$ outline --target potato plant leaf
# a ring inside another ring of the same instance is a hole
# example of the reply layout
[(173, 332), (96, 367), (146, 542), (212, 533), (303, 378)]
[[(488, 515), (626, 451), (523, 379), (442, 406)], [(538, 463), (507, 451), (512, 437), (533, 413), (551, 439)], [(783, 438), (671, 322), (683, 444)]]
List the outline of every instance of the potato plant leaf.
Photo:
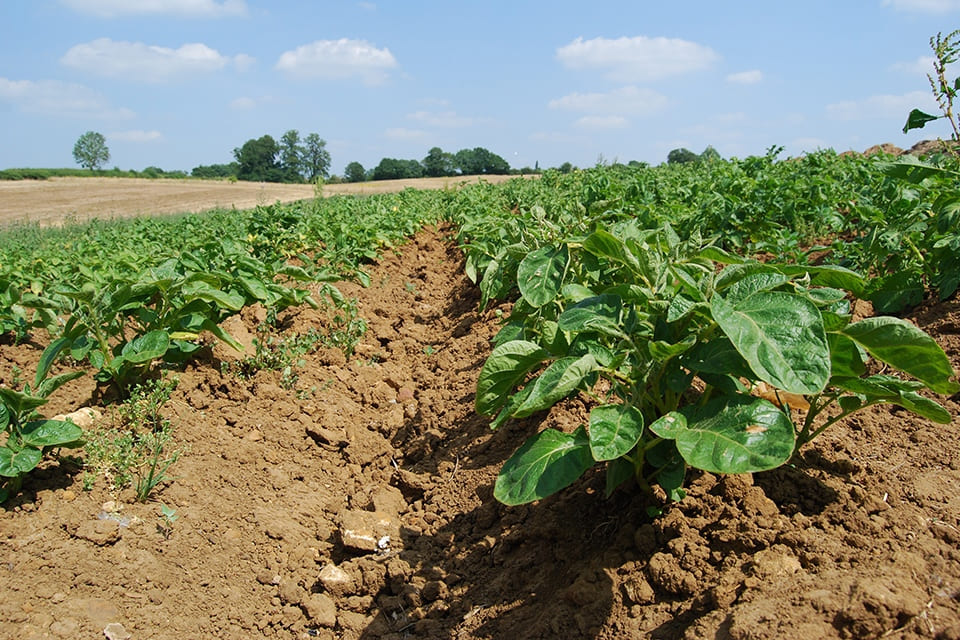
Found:
[(82, 429), (71, 422), (56, 420), (37, 420), (26, 423), (23, 428), (21, 434), (23, 442), (28, 445), (39, 448), (51, 446), (63, 445), (80, 440), (83, 435)]
[(509, 394), (531, 369), (547, 358), (549, 354), (537, 344), (522, 340), (513, 340), (499, 345), (493, 350), (484, 364), (478, 379), (475, 403), (476, 411), (483, 415), (491, 415), (508, 402)]
[(643, 433), (644, 422), (642, 413), (632, 405), (624, 404), (613, 404), (594, 407), (590, 412), (589, 425), (589, 437), (591, 453), (595, 461), (603, 461), (612, 460), (624, 455), (636, 446)]
[(795, 434), (793, 425), (787, 416), (773, 404), (763, 399), (737, 397), (732, 399), (723, 398), (710, 402), (702, 409), (688, 414), (686, 428), (675, 431), (675, 445), (689, 466), (716, 473), (738, 474), (772, 469), (785, 463), (794, 454)]
[(618, 337), (624, 336), (621, 318), (624, 309), (621, 297), (610, 294), (605, 294), (587, 298), (566, 309), (559, 317), (557, 321), (561, 330), (573, 333), (588, 331), (594, 331), (607, 335)]
[(596, 370), (599, 365), (593, 354), (588, 353), (578, 358), (572, 356), (558, 359), (547, 368), (531, 383), (532, 388), (526, 400), (512, 413), (512, 417), (521, 418), (548, 408), (564, 397), (568, 395), (578, 387), (586, 376)]
[(569, 259), (569, 253), (566, 245), (558, 247), (548, 245), (535, 250), (526, 255), (520, 263), (517, 270), (517, 285), (524, 299), (532, 306), (536, 308), (541, 307), (555, 299), (560, 290), (563, 278)]
[(759, 378), (777, 388), (800, 394), (816, 394), (823, 389), (830, 377), (830, 353), (820, 312), (812, 302), (798, 295), (780, 292), (760, 291), (732, 305), (717, 294), (712, 298), (711, 307), (714, 318)]
[(589, 439), (582, 425), (572, 435), (553, 429), (547, 429), (526, 441), (502, 467), (495, 482), (494, 497), (505, 505), (520, 505), (544, 498), (570, 485), (595, 463), (590, 452)]
[(28, 447), (15, 451), (6, 446), (0, 446), (0, 476), (14, 478), (27, 473), (33, 469), (39, 464), (43, 454), (41, 450), (32, 447)]
[(894, 317), (880, 316), (865, 319), (847, 326), (841, 333), (862, 347), (875, 358), (923, 382), (934, 392), (947, 395), (955, 393), (960, 389), (960, 385), (950, 380), (955, 374), (948, 358), (939, 345), (928, 335), (907, 321)]

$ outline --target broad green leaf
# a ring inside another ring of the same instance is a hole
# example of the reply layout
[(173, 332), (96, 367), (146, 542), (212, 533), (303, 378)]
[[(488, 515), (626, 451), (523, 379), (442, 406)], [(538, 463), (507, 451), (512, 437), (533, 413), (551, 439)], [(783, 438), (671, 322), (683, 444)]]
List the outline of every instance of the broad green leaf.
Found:
[(0, 476), (7, 477), (17, 477), (27, 473), (36, 467), (40, 462), (42, 458), (42, 454), (41, 450), (35, 448), (29, 447), (15, 451), (5, 446), (0, 446)]
[(902, 130), (903, 133), (908, 133), (910, 130), (923, 128), (929, 122), (935, 121), (942, 116), (935, 116), (924, 112), (919, 109), (912, 109), (909, 114), (905, 124)]
[(656, 475), (657, 482), (666, 493), (669, 499), (674, 502), (678, 502), (686, 496), (683, 486), (687, 470), (687, 466), (682, 457), (678, 456), (673, 460), (659, 469)]
[(51, 367), (63, 349), (69, 346), (71, 342), (70, 337), (61, 337), (51, 342), (44, 350), (38, 363), (34, 384), (34, 388), (38, 388), (43, 380), (47, 375)]
[(728, 374), (736, 377), (751, 378), (753, 374), (747, 362), (734, 347), (730, 340), (723, 336), (717, 336), (707, 342), (700, 342), (680, 357), (681, 363), (687, 368), (700, 374), (714, 374), (721, 375)]
[(478, 378), (475, 405), (476, 411), (483, 415), (491, 415), (498, 409), (507, 403), (510, 392), (522, 381), (526, 374), (538, 364), (547, 358), (549, 354), (537, 344), (522, 340), (514, 340), (498, 345), (485, 362)]
[(20, 419), (47, 402), (45, 398), (23, 392), (13, 390), (7, 387), (0, 387), (0, 398), (13, 415)]
[(795, 294), (762, 291), (749, 296), (732, 306), (717, 294), (710, 302), (714, 318), (758, 377), (777, 388), (803, 395), (820, 393), (830, 377), (830, 352), (819, 310), (812, 302)]
[(45, 398), (68, 382), (79, 378), (85, 375), (85, 371), (68, 372), (51, 377), (45, 378), (34, 391), (35, 395)]
[(590, 453), (588, 436), (581, 426), (571, 435), (552, 429), (547, 429), (528, 439), (502, 467), (495, 482), (494, 497), (504, 505), (517, 505), (532, 502), (546, 497), (570, 485), (595, 463)]
[(550, 407), (558, 401), (573, 392), (581, 383), (585, 377), (597, 369), (599, 365), (593, 355), (588, 353), (580, 357), (567, 357), (556, 360), (531, 383), (532, 389), (525, 402), (513, 412), (512, 417), (521, 418)]
[(920, 395), (915, 392), (902, 392), (895, 403), (914, 413), (939, 424), (950, 424), (953, 417), (945, 408), (935, 401)]
[(11, 414), (6, 405), (0, 402), (0, 431), (6, 430), (6, 429), (10, 423), (11, 418)]
[(81, 428), (70, 422), (55, 420), (38, 420), (26, 423), (23, 428), (22, 433), (23, 442), (29, 445), (40, 448), (61, 445), (78, 441), (82, 438), (83, 432)]
[(517, 272), (517, 285), (523, 297), (532, 307), (539, 308), (554, 300), (558, 295), (569, 260), (569, 253), (566, 245), (562, 245), (558, 248), (554, 246), (545, 246), (535, 250), (526, 255), (520, 263)]
[(238, 352), (243, 353), (243, 345), (239, 343), (236, 339), (211, 320), (212, 319), (206, 318), (202, 322), (202, 327), (210, 332), (220, 340), (230, 346)]
[(785, 463), (793, 454), (795, 443), (794, 427), (789, 418), (773, 404), (763, 399), (740, 397), (712, 401), (699, 411), (687, 415), (687, 428), (679, 432), (675, 440), (677, 448), (688, 465), (715, 473), (737, 474), (772, 469)]
[(865, 319), (847, 326), (841, 333), (860, 345), (875, 358), (923, 382), (934, 392), (947, 395), (955, 393), (960, 389), (960, 385), (950, 380), (955, 374), (948, 358), (939, 345), (928, 335), (907, 321), (894, 317), (880, 316)]
[(137, 364), (148, 362), (163, 356), (169, 347), (170, 341), (169, 335), (166, 331), (156, 330), (135, 338), (123, 346), (122, 356), (125, 361)]
[(635, 256), (628, 250), (620, 239), (604, 229), (598, 229), (589, 235), (583, 242), (584, 249), (596, 256), (604, 258), (623, 266), (627, 266), (633, 270), (639, 271), (639, 264)]
[(561, 292), (562, 296), (569, 302), (577, 303), (587, 298), (595, 296), (595, 293), (584, 285), (577, 283), (568, 283), (562, 287)]
[(867, 285), (863, 277), (859, 274), (847, 268), (835, 265), (778, 265), (778, 269), (783, 273), (790, 276), (796, 276), (809, 275), (813, 284), (824, 287), (835, 287), (849, 291), (858, 297), (864, 297)]
[(664, 362), (689, 350), (696, 344), (697, 340), (696, 335), (689, 335), (679, 342), (671, 344), (665, 341), (650, 341), (647, 345), (651, 356), (657, 361)]
[(755, 293), (772, 290), (789, 281), (789, 277), (777, 271), (772, 270), (751, 273), (733, 283), (723, 291), (724, 299), (731, 304), (735, 305), (740, 301)]
[(687, 421), (685, 416), (679, 412), (670, 412), (658, 418), (648, 426), (649, 430), (659, 437), (670, 440), (674, 439), (687, 428)]
[(587, 298), (568, 308), (558, 317), (557, 322), (561, 330), (573, 333), (591, 331), (622, 338), (629, 329), (622, 327), (621, 315), (624, 309), (621, 299), (617, 296), (609, 294)]
[(863, 351), (852, 340), (840, 334), (834, 333), (827, 334), (830, 348), (831, 364), (831, 377), (858, 378), (866, 372)]
[(590, 413), (589, 436), (591, 452), (594, 460), (601, 461), (612, 460), (626, 454), (635, 447), (643, 432), (644, 421), (642, 413), (632, 405), (624, 404), (595, 406)]

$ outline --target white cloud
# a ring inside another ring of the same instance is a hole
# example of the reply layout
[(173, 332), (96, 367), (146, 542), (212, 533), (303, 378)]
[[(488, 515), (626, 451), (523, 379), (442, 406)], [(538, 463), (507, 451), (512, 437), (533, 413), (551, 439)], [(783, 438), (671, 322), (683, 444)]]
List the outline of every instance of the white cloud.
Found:
[(128, 15), (169, 15), (187, 17), (211, 18), (248, 15), (245, 0), (224, 0), (220, 2), (213, 0), (61, 0), (62, 4), (78, 12), (105, 18), (113, 18)]
[(929, 91), (915, 91), (902, 95), (892, 95), (888, 94), (871, 96), (860, 100), (843, 101), (826, 105), (826, 110), (829, 117), (839, 120), (858, 120), (868, 118), (891, 118), (895, 117), (905, 119), (912, 109), (917, 108), (927, 111), (938, 109)]
[(942, 14), (954, 11), (960, 10), (960, 0), (883, 0), (883, 6), (892, 6), (895, 10), (912, 12), (936, 14)]
[(389, 50), (377, 48), (370, 43), (362, 40), (338, 39), (340, 40), (320, 40), (283, 53), (276, 64), (277, 69), (295, 76), (334, 79), (346, 78), (358, 76), (367, 84), (378, 84), (387, 79), (389, 70), (397, 67), (397, 61)]
[(388, 139), (397, 140), (417, 140), (425, 138), (427, 135), (427, 131), (404, 128), (390, 128), (385, 131), (385, 135)]
[(109, 133), (105, 136), (111, 141), (126, 142), (136, 143), (155, 142), (162, 139), (162, 135), (159, 131), (153, 130), (149, 131), (137, 130), (128, 130)]
[(483, 119), (457, 115), (455, 111), (449, 110), (439, 112), (423, 111), (419, 111), (409, 114), (407, 117), (412, 120), (417, 121), (430, 126), (448, 128), (460, 128), (473, 126), (486, 121)]
[(633, 86), (629, 86), (604, 93), (573, 93), (557, 99), (551, 100), (548, 104), (548, 108), (585, 112), (593, 114), (646, 116), (660, 111), (667, 106), (669, 100), (663, 95), (650, 89)]
[(5, 102), (15, 105), (21, 112), (50, 116), (88, 118), (99, 118), (113, 120), (121, 120), (133, 118), (134, 114), (130, 109), (113, 107), (106, 97), (90, 88), (79, 84), (48, 80), (44, 81), (14, 80), (0, 77), (0, 102)]
[(750, 70), (746, 71), (733, 73), (726, 76), (726, 81), (730, 83), (748, 85), (757, 84), (763, 81), (763, 73), (759, 70)]
[(637, 36), (632, 38), (622, 37), (617, 39), (599, 38), (588, 40), (579, 37), (569, 44), (557, 49), (557, 58), (568, 68), (579, 70), (601, 69), (609, 79), (622, 82), (649, 81), (707, 68), (720, 58), (710, 47), (684, 40), (660, 37)]
[(136, 42), (115, 41), (108, 38), (100, 38), (90, 42), (74, 46), (61, 58), (61, 62), (68, 67), (103, 76), (124, 78), (153, 83), (168, 81), (183, 75), (218, 71), (232, 63), (241, 68), (248, 67), (253, 58), (244, 54), (231, 58), (201, 43), (189, 43), (175, 49)]
[(621, 116), (611, 115), (606, 116), (585, 116), (578, 119), (575, 124), (578, 127), (586, 129), (621, 129), (629, 126), (629, 121), (625, 118)]

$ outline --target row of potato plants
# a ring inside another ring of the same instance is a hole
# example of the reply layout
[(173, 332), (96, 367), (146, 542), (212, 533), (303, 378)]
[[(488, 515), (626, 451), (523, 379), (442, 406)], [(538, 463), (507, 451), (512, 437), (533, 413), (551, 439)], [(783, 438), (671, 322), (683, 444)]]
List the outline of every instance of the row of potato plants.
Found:
[[(549, 428), (529, 438), (502, 467), (493, 494), (506, 505), (539, 500), (571, 484), (593, 465), (605, 465), (608, 494), (632, 477), (644, 489), (658, 483), (671, 499), (681, 499), (688, 467), (720, 473), (744, 473), (780, 467), (827, 427), (872, 404), (893, 403), (940, 424), (951, 421), (950, 413), (921, 391), (950, 395), (960, 389), (948, 358), (934, 340), (909, 322), (887, 314), (853, 321), (851, 299), (870, 298), (882, 305), (896, 296), (876, 254), (876, 237), (900, 228), (899, 245), (888, 239), (887, 262), (907, 244), (916, 248), (922, 282), (944, 299), (957, 289), (946, 274), (958, 264), (955, 226), (941, 224), (958, 193), (949, 168), (906, 161), (849, 159), (826, 152), (791, 162), (775, 162), (773, 155), (691, 168), (600, 168), (570, 176), (547, 174), (541, 182), (512, 183), (500, 190), (481, 187), (465, 190), (450, 215), (459, 223), (468, 276), (479, 282), (484, 306), (492, 300), (514, 299), (513, 307), (478, 378), (476, 410), (493, 418), (491, 428), (544, 411), (576, 392), (593, 398), (588, 423), (570, 434)], [(835, 261), (811, 265), (809, 244), (824, 241), (815, 251)], [(867, 254), (867, 278), (844, 265)], [(918, 219), (943, 234), (921, 240)], [(952, 251), (952, 262), (933, 263), (941, 250)], [(755, 252), (795, 259), (758, 261)], [(894, 219), (912, 206), (913, 222)], [(884, 364), (884, 374), (875, 374), (871, 359)], [(915, 300), (901, 296), (894, 309)], [(879, 211), (889, 211), (891, 220), (879, 219)]]
[(85, 371), (48, 375), (61, 355), (68, 355), (73, 363), (86, 363), (114, 398), (123, 398), (158, 367), (176, 367), (193, 358), (202, 347), (203, 332), (238, 349), (240, 345), (219, 324), (248, 305), (261, 304), (272, 314), (291, 306), (324, 304), (349, 311), (352, 307), (332, 282), (353, 277), (367, 282), (362, 266), (427, 223), (440, 219), (442, 194), (422, 192), (363, 199), (338, 198), (177, 217), (88, 223), (48, 229), (25, 225), (0, 231), (0, 335), (17, 342), (29, 339), (49, 340), (32, 383), (19, 390), (0, 385), (0, 428), (7, 436), (0, 444), (0, 502), (19, 491), (23, 479), (49, 451), (82, 445), (82, 432), (71, 423), (44, 419), (38, 411), (53, 391)]

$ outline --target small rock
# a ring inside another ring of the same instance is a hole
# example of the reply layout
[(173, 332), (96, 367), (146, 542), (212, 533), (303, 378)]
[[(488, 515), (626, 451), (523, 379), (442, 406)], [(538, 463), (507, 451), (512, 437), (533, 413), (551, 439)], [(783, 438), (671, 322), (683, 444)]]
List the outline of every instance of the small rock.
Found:
[(247, 440), (253, 442), (258, 442), (263, 440), (263, 435), (258, 429), (252, 429), (246, 433), (244, 437)]
[(99, 410), (87, 407), (84, 407), (67, 414), (58, 414), (51, 419), (55, 420), (64, 421), (69, 421), (79, 427), (86, 429), (91, 427), (102, 418), (102, 414)]
[(399, 489), (391, 486), (384, 486), (375, 489), (371, 495), (371, 501), (375, 512), (397, 516), (407, 510), (407, 505), (402, 493)]
[(319, 579), (325, 590), (332, 595), (340, 597), (354, 593), (356, 586), (353, 577), (341, 568), (333, 564), (326, 564), (320, 572)]
[(265, 569), (258, 572), (255, 579), (261, 584), (267, 586), (280, 584), (280, 576), (270, 571)]
[(62, 638), (75, 638), (79, 637), (80, 627), (76, 620), (69, 618), (63, 618), (63, 619), (55, 621), (50, 625), (50, 630), (53, 635)]
[(386, 536), (399, 540), (399, 528), (396, 518), (389, 515), (378, 512), (347, 510), (340, 515), (341, 525), (340, 529), (341, 539), (345, 547), (359, 551), (372, 552), (379, 550), (379, 542)]
[(128, 640), (131, 638), (131, 634), (125, 630), (122, 624), (118, 623), (109, 623), (104, 629), (104, 634), (107, 640)]
[(315, 424), (309, 424), (306, 427), (306, 434), (319, 444), (325, 444), (341, 448), (345, 447), (350, 443), (343, 432), (329, 429), (323, 427)]
[(645, 578), (636, 574), (623, 583), (624, 592), (629, 602), (638, 605), (643, 605), (652, 604), (656, 598), (655, 593), (653, 589)]
[(337, 617), (337, 609), (333, 600), (325, 594), (311, 593), (304, 597), (301, 602), (301, 607), (312, 624), (322, 627), (331, 628), (336, 625)]
[(280, 600), (285, 604), (296, 604), (300, 602), (303, 596), (303, 590), (294, 580), (281, 581), (279, 592)]
[(74, 491), (70, 490), (64, 490), (61, 495), (62, 500), (65, 502), (71, 502), (76, 499), (77, 495)]

